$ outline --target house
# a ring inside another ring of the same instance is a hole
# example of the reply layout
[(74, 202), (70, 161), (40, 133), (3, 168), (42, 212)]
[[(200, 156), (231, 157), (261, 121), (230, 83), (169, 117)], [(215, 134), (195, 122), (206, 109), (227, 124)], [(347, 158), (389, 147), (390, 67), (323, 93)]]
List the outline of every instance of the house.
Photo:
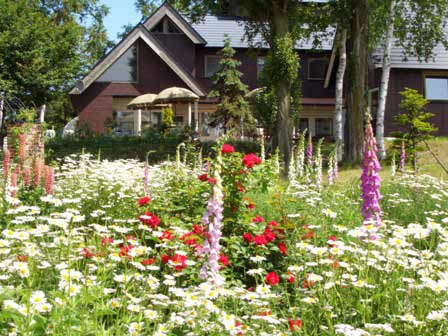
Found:
[[(134, 134), (137, 113), (127, 107), (128, 103), (137, 96), (147, 93), (156, 93), (173, 86), (188, 88), (201, 98), (196, 104), (193, 120), (187, 104), (176, 104), (174, 110), (176, 123), (194, 123), (203, 137), (213, 132), (208, 125), (209, 116), (216, 109), (216, 102), (207, 96), (212, 86), (211, 78), (218, 68), (219, 60), (217, 53), (223, 46), (224, 35), (229, 34), (231, 45), (236, 51), (235, 58), (241, 61), (242, 80), (252, 90), (259, 86), (258, 75), (263, 66), (268, 46), (262, 44), (255, 51), (244, 38), (244, 25), (235, 17), (207, 15), (201, 22), (191, 23), (166, 2), (147, 19), (139, 24), (102, 59), (94, 66), (84, 79), (78, 82), (69, 94), (80, 118), (92, 131), (103, 132), (108, 123), (113, 122), (122, 134)], [(300, 59), (300, 69), (298, 75), (302, 81), (302, 110), (297, 128), (308, 128), (315, 137), (333, 136), (334, 128), (334, 75), (337, 64), (332, 40), (323, 40), (317, 51), (309, 40), (298, 41), (296, 49)], [(417, 88), (431, 100), (429, 110), (436, 114), (434, 121), (440, 129), (439, 134), (448, 134), (448, 52), (442, 48), (433, 62), (421, 63), (412, 58), (406, 62), (402, 61), (400, 48), (395, 47), (392, 54), (392, 68), (386, 113), (386, 133), (394, 130), (393, 115), (398, 114), (399, 92), (406, 87)], [(161, 109), (151, 111), (142, 111), (141, 119), (142, 127), (161, 122)], [(381, 75), (380, 60), (376, 57), (373, 82), (378, 83)]]

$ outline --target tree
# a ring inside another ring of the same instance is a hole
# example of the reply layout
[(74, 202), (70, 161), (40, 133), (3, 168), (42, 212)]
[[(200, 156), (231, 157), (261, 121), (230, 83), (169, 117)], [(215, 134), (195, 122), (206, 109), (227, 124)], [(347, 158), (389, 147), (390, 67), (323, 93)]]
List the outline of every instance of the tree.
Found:
[(65, 104), (51, 103), (60, 100), (65, 100), (68, 89), (73, 85), (75, 80), (81, 77), (97, 59), (104, 54), (108, 46), (102, 19), (107, 13), (107, 7), (98, 4), (99, 0), (66, 0), (62, 2), (58, 0), (41, 1), (37, 0), (20, 0), (14, 1), (0, 0), (0, 90), (5, 91), (7, 100), (13, 96), (19, 98), (26, 106), (39, 106), (44, 104), (62, 107)]
[(253, 124), (253, 118), (250, 114), (248, 104), (244, 97), (248, 90), (246, 85), (242, 83), (240, 78), (242, 74), (237, 69), (241, 63), (233, 58), (235, 51), (231, 46), (229, 37), (225, 34), (224, 47), (218, 53), (221, 57), (218, 70), (213, 77), (213, 88), (209, 95), (211, 97), (215, 97), (219, 99), (216, 111), (212, 115), (212, 125), (217, 125), (222, 124), (225, 132), (232, 128), (238, 128), (243, 135), (243, 125), (248, 125)]
[(337, 36), (337, 46), (339, 53), (339, 62), (336, 76), (335, 109), (335, 130), (336, 146), (337, 160), (341, 162), (343, 155), (344, 143), (343, 120), (343, 108), (344, 79), (346, 67), (347, 59), (346, 45), (347, 37), (347, 33), (346, 29), (342, 29)]
[(417, 173), (417, 161), (418, 145), (428, 139), (433, 132), (438, 130), (428, 120), (435, 115), (424, 110), (428, 102), (417, 90), (406, 88), (404, 91), (400, 92), (403, 98), (399, 106), (407, 112), (396, 115), (396, 122), (406, 130), (403, 137), (410, 144), (413, 160), (414, 172)]

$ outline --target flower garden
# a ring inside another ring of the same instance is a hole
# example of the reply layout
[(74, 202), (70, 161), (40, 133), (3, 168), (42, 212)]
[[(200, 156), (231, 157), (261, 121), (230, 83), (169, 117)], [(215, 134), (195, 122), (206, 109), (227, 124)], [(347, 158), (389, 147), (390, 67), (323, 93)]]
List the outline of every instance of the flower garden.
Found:
[(37, 162), (32, 169), (22, 167), (20, 153), (16, 162), (7, 152), (4, 161), (0, 235), (0, 335), (447, 335), (448, 290), (448, 184), (431, 177), (400, 173), (383, 182), (380, 189), (374, 143), (367, 141), (362, 183), (337, 184), (337, 161), (330, 158), (328, 182), (323, 181), (319, 146), (314, 152), (302, 137), (290, 168), (290, 183), (280, 179), (277, 155), (264, 160), (264, 153), (243, 155), (227, 144), (217, 145), (214, 159), (190, 156), (152, 166), (133, 160), (102, 161), (87, 154), (65, 158), (55, 170)]

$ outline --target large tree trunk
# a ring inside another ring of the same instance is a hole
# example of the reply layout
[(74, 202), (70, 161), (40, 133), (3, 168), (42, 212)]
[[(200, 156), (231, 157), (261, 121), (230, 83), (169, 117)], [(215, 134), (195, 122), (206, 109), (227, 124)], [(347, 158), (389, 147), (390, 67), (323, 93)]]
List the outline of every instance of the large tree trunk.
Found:
[(341, 161), (343, 156), (344, 141), (343, 130), (343, 84), (346, 66), (347, 58), (346, 48), (347, 32), (344, 28), (339, 32), (338, 47), (337, 47), (339, 54), (339, 63), (336, 76), (335, 108), (335, 135), (337, 147), (337, 157), (338, 161)]
[[(290, 119), (291, 97), (291, 87), (292, 83), (287, 79), (286, 79), (278, 84), (277, 94), (278, 96), (278, 109), (276, 131), (278, 145), (280, 154), (284, 161), (284, 171), (287, 176), (289, 166), (291, 146), (292, 128)], [(287, 37), (289, 32), (289, 22), (287, 8), (287, 1), (280, 1), (274, 4), (273, 9), (273, 28), (274, 36), (279, 39)]]
[(394, 31), (395, 11), (396, 0), (391, 0), (390, 3), (388, 20), (387, 21), (387, 30), (385, 43), (383, 55), (383, 59), (381, 83), (380, 87), (378, 107), (377, 111), (376, 132), (376, 136), (378, 147), (379, 155), (380, 159), (384, 159), (386, 155), (385, 149), (384, 138), (384, 121), (386, 102), (389, 80), (391, 65), (390, 58), (390, 54), (391, 50)]
[(349, 72), (346, 99), (347, 113), (345, 151), (347, 161), (360, 162), (362, 157), (364, 132), (364, 118), (367, 105), (367, 83), (369, 56), (368, 40), (369, 34), (369, 11), (368, 0), (352, 0), (352, 7), (353, 9), (351, 35), (347, 42), (349, 59), (348, 66)]

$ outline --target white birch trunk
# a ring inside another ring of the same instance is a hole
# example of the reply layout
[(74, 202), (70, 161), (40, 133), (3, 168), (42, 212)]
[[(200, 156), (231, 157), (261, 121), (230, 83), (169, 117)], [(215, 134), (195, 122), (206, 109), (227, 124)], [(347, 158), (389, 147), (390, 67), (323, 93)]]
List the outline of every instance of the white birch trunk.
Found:
[(387, 21), (387, 28), (386, 37), (383, 55), (382, 74), (379, 95), (378, 107), (377, 111), (376, 130), (376, 136), (378, 148), (379, 158), (384, 159), (386, 155), (385, 149), (384, 136), (384, 122), (386, 102), (387, 95), (388, 89), (391, 65), (390, 56), (392, 45), (394, 31), (395, 11), (396, 0), (391, 0), (390, 3), (388, 20)]
[(343, 128), (343, 84), (347, 61), (346, 44), (347, 33), (345, 29), (340, 32), (338, 44), (339, 54), (339, 63), (336, 76), (336, 82), (335, 105), (335, 137), (337, 145), (337, 160), (340, 161), (342, 160), (344, 135)]

